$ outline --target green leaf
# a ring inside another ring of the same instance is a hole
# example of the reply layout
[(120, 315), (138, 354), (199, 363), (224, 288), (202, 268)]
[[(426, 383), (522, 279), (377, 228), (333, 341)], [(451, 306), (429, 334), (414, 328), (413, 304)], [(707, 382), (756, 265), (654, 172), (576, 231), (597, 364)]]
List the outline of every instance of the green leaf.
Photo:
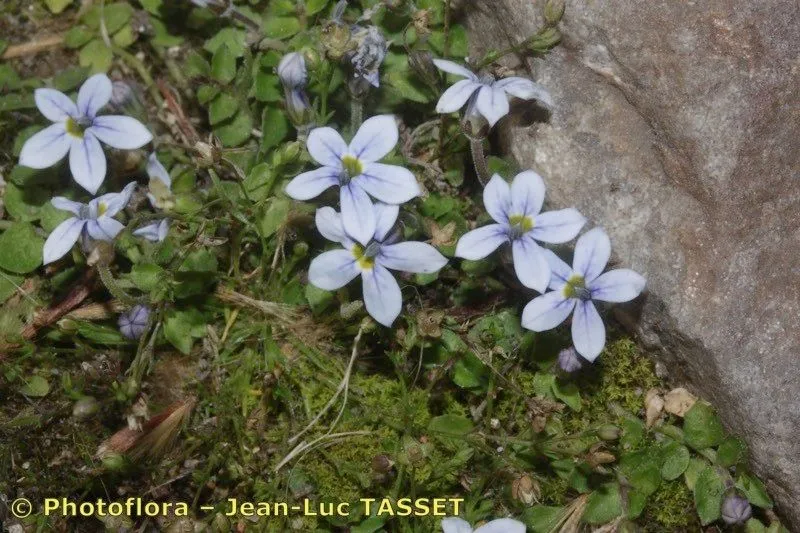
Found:
[(244, 53), (246, 45), (246, 31), (233, 28), (224, 28), (204, 44), (204, 49), (214, 55), (218, 48), (223, 44), (227, 46), (231, 54), (237, 58), (241, 57)]
[(764, 508), (771, 509), (774, 505), (772, 500), (768, 494), (764, 485), (759, 479), (748, 474), (741, 474), (736, 483), (736, 487), (742, 491), (750, 503), (756, 506)]
[(309, 283), (305, 289), (305, 296), (309, 306), (311, 309), (313, 314), (318, 316), (329, 308), (334, 299), (334, 292), (323, 290)]
[(386, 517), (376, 516), (370, 516), (359, 524), (350, 528), (350, 533), (375, 533), (382, 529), (386, 521)]
[(100, 325), (85, 321), (79, 321), (77, 324), (77, 333), (90, 341), (95, 343), (107, 345), (115, 345), (128, 344), (130, 341), (122, 336), (118, 329), (108, 326)]
[(225, 147), (233, 147), (241, 145), (251, 137), (253, 127), (252, 120), (249, 112), (244, 109), (240, 109), (232, 119), (215, 127), (214, 132)]
[(93, 28), (99, 29), (102, 21), (109, 35), (113, 34), (120, 30), (131, 18), (133, 14), (133, 9), (131, 5), (126, 2), (117, 2), (109, 4), (97, 5), (90, 8), (83, 17), (82, 21), (89, 26)]
[(565, 513), (565, 507), (555, 507), (540, 505), (536, 505), (527, 509), (521, 514), (520, 519), (535, 533), (550, 533), (558, 528)]
[(49, 10), (54, 14), (59, 14), (67, 7), (71, 4), (73, 0), (45, 0), (45, 3)]
[(725, 484), (715, 468), (708, 466), (702, 471), (698, 477), (694, 487), (694, 499), (696, 508), (701, 521), (702, 525), (706, 525), (720, 518), (723, 498), (725, 491)]
[(133, 265), (130, 275), (131, 280), (136, 287), (141, 290), (147, 292), (156, 288), (164, 271), (163, 268), (158, 265), (151, 263), (142, 263)]
[(722, 442), (717, 451), (716, 461), (720, 466), (727, 467), (734, 466), (745, 461), (747, 456), (747, 445), (741, 439), (734, 437), (729, 437)]
[(145, 10), (149, 13), (153, 15), (160, 15), (160, 10), (163, 4), (163, 0), (139, 0), (139, 2)]
[(661, 483), (661, 477), (659, 455), (652, 447), (624, 454), (620, 459), (620, 471), (627, 477), (629, 484), (645, 497), (649, 496), (657, 490)]
[(188, 54), (184, 62), (184, 73), (188, 78), (203, 77), (211, 75), (211, 67), (208, 61), (200, 54), (196, 51), (192, 50)]
[(75, 26), (66, 32), (64, 39), (66, 46), (73, 49), (81, 47), (93, 39), (95, 35), (94, 32), (85, 26), (79, 25), (80, 26)]
[(34, 227), (28, 223), (15, 223), (0, 235), (0, 268), (18, 274), (26, 274), (41, 266), (44, 240), (36, 234)]
[(257, 224), (260, 234), (263, 238), (267, 238), (273, 235), (285, 222), (292, 204), (290, 200), (283, 198), (275, 198), (263, 212), (259, 217)]
[(432, 418), (428, 426), (428, 431), (449, 436), (463, 436), (471, 432), (474, 426), (471, 420), (463, 416), (448, 414)]
[(602, 486), (590, 494), (582, 517), (582, 521), (591, 524), (603, 524), (611, 521), (622, 514), (622, 505), (619, 487), (618, 483), (611, 483)]
[(299, 19), (296, 17), (287, 17), (272, 17), (266, 20), (264, 27), (264, 31), (267, 36), (268, 37), (276, 39), (285, 39), (294, 35), (300, 31), (301, 27)]
[(88, 77), (89, 73), (87, 69), (82, 67), (74, 67), (72, 68), (64, 69), (55, 76), (52, 81), (53, 87), (63, 92), (67, 92), (76, 88)]
[(239, 101), (234, 97), (226, 93), (221, 93), (212, 101), (209, 107), (209, 121), (211, 125), (215, 125), (233, 116), (239, 108)]
[(275, 180), (275, 177), (271, 170), (271, 166), (267, 163), (260, 163), (252, 168), (250, 172), (244, 180), (244, 185), (249, 197), (256, 202), (263, 200), (269, 196)]
[(681, 476), (686, 470), (689, 465), (691, 457), (690, 450), (676, 441), (672, 441), (662, 449), (662, 457), (661, 476), (666, 480), (674, 480)]
[(263, 136), (261, 140), (261, 144), (262, 150), (267, 150), (277, 145), (286, 138), (289, 132), (289, 124), (285, 114), (280, 109), (267, 107), (264, 110), (262, 117), (262, 128)]
[(556, 398), (562, 401), (574, 411), (577, 412), (581, 411), (582, 405), (581, 397), (578, 387), (573, 383), (563, 383), (558, 380), (555, 380), (552, 387), (552, 391)]
[(284, 96), (281, 88), (279, 79), (273, 74), (258, 70), (253, 81), (253, 94), (258, 101), (265, 102), (281, 102)]
[(124, 26), (118, 31), (114, 34), (112, 38), (112, 42), (117, 46), (121, 48), (125, 48), (129, 46), (135, 42), (138, 36), (138, 34), (134, 32), (133, 27), (129, 24)]
[(744, 531), (747, 533), (766, 533), (767, 529), (758, 519), (752, 518), (746, 522)]
[(227, 45), (223, 42), (216, 50), (212, 58), (211, 67), (211, 73), (213, 78), (222, 83), (226, 84), (231, 82), (236, 77), (236, 58)]
[(196, 309), (189, 309), (187, 310), (170, 312), (165, 319), (164, 324), (164, 333), (165, 337), (172, 345), (184, 354), (190, 354), (194, 339), (204, 337), (206, 333), (206, 321), (202, 314)]
[(307, 16), (316, 14), (324, 9), (328, 4), (330, 0), (306, 0), (305, 5), (305, 11)]
[(34, 375), (29, 378), (24, 385), (20, 388), (20, 392), (25, 396), (38, 398), (46, 396), (50, 390), (50, 386), (48, 382), (45, 378), (38, 375)]
[(700, 474), (709, 464), (705, 461), (697, 457), (692, 457), (684, 473), (685, 482), (687, 487), (691, 490), (694, 490), (696, 482)]
[(198, 100), (201, 105), (205, 105), (212, 101), (220, 92), (219, 88), (213, 85), (201, 85), (197, 91), (197, 96)]
[(700, 450), (719, 445), (725, 437), (723, 428), (714, 410), (708, 403), (701, 401), (697, 401), (691, 409), (686, 414), (684, 418), (684, 431), (686, 443), (693, 448)]
[(108, 71), (112, 65), (113, 57), (111, 49), (107, 47), (101, 39), (94, 39), (83, 47), (79, 55), (79, 65), (89, 68), (92, 73), (104, 73)]
[(20, 286), (24, 282), (24, 277), (10, 274), (0, 271), (0, 303), (5, 302)]
[(488, 379), (488, 370), (484, 364), (477, 356), (470, 352), (465, 352), (453, 366), (453, 382), (461, 388), (471, 389), (486, 386)]
[(38, 220), (41, 216), (43, 207), (49, 202), (50, 196), (48, 189), (40, 187), (28, 187), (22, 188), (13, 183), (9, 183), (6, 187), (4, 200), (6, 210), (11, 217), (17, 220), (30, 222)]

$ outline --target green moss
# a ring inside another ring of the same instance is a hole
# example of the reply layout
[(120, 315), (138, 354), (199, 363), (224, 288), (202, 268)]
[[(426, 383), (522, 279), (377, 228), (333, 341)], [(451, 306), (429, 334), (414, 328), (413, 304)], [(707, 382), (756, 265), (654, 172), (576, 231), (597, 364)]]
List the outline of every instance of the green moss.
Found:
[(651, 532), (672, 531), (700, 531), (701, 527), (697, 519), (692, 494), (681, 479), (662, 483), (658, 490), (650, 497), (642, 517), (637, 521), (645, 527), (645, 531)]

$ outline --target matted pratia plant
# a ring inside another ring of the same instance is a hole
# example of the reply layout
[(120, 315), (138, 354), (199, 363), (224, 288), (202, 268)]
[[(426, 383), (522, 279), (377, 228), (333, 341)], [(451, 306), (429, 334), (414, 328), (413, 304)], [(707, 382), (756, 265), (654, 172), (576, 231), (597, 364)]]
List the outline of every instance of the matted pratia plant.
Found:
[[(694, 531), (703, 527), (782, 531), (764, 485), (749, 472), (746, 446), (725, 434), (713, 408), (684, 389), (667, 390), (635, 343), (619, 331), (609, 310), (621, 304), (633, 317), (647, 284), (645, 274), (614, 262), (610, 235), (575, 206), (547, 205), (546, 190), (556, 180), (501, 156), (492, 139), (500, 127), (541, 128), (553, 114), (570, 113), (559, 106), (559, 87), (544, 87), (521, 65), (536, 65), (559, 43), (564, 2), (542, 0), (539, 31), (507, 49), (471, 56), (462, 20), (471, 2), (436, 0), (177, 0), (11, 2), (1, 5), (0, 124), (2, 195), (0, 230), (0, 503), (24, 497), (35, 504), (31, 516), (9, 518), (25, 530), (207, 530), (492, 533), (573, 531)], [(55, 497), (78, 501), (123, 500), (131, 496), (186, 505), (161, 515), (71, 517), (42, 511), (40, 501)], [(232, 501), (301, 504), (315, 513), (230, 510)], [(434, 497), (451, 502), (443, 515), (423, 511)], [(329, 503), (349, 503), (348, 513), (324, 513)]]

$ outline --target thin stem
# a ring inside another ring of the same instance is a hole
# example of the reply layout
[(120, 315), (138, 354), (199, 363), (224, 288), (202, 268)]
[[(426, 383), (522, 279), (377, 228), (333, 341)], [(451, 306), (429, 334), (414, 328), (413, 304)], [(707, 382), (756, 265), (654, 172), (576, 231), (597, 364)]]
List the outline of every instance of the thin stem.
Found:
[(489, 178), (489, 171), (487, 161), (484, 153), (483, 142), (483, 137), (474, 137), (468, 136), (470, 143), (470, 148), (476, 173), (477, 176), (482, 186), (485, 186)]
[(97, 271), (102, 282), (114, 298), (124, 303), (124, 304), (132, 306), (141, 303), (140, 301), (126, 293), (119, 285), (112, 275), (109, 268), (104, 265), (97, 265)]
[(351, 127), (353, 134), (358, 131), (363, 121), (363, 100), (354, 97), (351, 101)]
[(113, 46), (112, 51), (126, 62), (132, 68), (137, 71), (137, 72), (144, 82), (151, 96), (159, 108), (163, 105), (163, 99), (153, 79), (144, 63), (132, 54), (117, 46)]

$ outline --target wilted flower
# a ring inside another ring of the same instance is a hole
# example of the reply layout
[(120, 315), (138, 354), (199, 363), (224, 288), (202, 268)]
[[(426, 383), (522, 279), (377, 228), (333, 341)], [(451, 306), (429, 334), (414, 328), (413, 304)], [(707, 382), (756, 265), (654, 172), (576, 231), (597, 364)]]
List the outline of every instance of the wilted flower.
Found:
[(358, 44), (355, 52), (350, 59), (351, 64), (353, 68), (355, 84), (351, 88), (358, 94), (367, 88), (358, 83), (362, 80), (367, 84), (376, 88), (380, 86), (380, 68), (386, 55), (388, 48), (386, 40), (378, 27), (372, 26), (364, 28), (355, 25), (351, 30), (352, 36)]
[(721, 512), (724, 523), (731, 525), (745, 523), (752, 515), (752, 509), (747, 499), (737, 494), (731, 494), (724, 499)]
[(112, 83), (105, 74), (96, 74), (88, 79), (80, 88), (76, 104), (64, 94), (54, 89), (42, 88), (35, 91), (36, 104), (42, 114), (54, 123), (31, 137), (24, 145), (20, 154), (20, 164), (32, 168), (46, 168), (58, 162), (69, 152), (70, 169), (75, 181), (91, 193), (96, 193), (105, 178), (107, 162), (99, 141), (119, 149), (138, 149), (152, 140), (152, 135), (142, 123), (133, 118), (120, 115), (108, 115), (98, 116), (97, 112), (108, 103), (112, 95)]
[(563, 371), (567, 373), (572, 373), (580, 370), (583, 366), (583, 360), (574, 348), (573, 346), (560, 351), (557, 359), (558, 367)]
[(473, 530), (472, 526), (463, 519), (456, 517), (449, 517), (442, 520), (441, 525), (443, 533), (526, 533), (526, 528), (525, 524), (516, 520), (505, 518), (497, 519), (487, 523)]
[(389, 236), (398, 216), (399, 206), (377, 203), (368, 207), (374, 214), (370, 238), (361, 244), (347, 230), (339, 213), (328, 207), (318, 209), (316, 215), (317, 228), (324, 237), (342, 245), (343, 249), (324, 252), (312, 261), (309, 271), (309, 282), (323, 290), (336, 290), (346, 285), (360, 274), (363, 282), (363, 298), (367, 311), (378, 322), (389, 327), (401, 312), (402, 298), (400, 287), (388, 269), (414, 273), (433, 273), (443, 268), (447, 261), (433, 246), (420, 242), (396, 242), (396, 236)]
[(611, 252), (610, 241), (603, 228), (595, 228), (580, 237), (576, 244), (572, 268), (549, 250), (543, 251), (552, 271), (549, 287), (553, 290), (534, 299), (523, 309), (522, 326), (537, 332), (549, 330), (559, 325), (574, 311), (572, 323), (572, 340), (577, 352), (590, 361), (595, 361), (605, 345), (605, 327), (593, 301), (626, 302), (638, 296), (645, 287), (646, 281), (640, 274), (628, 269), (618, 269), (603, 273)]
[(140, 237), (153, 242), (162, 242), (167, 236), (169, 228), (169, 219), (163, 219), (137, 229), (131, 233), (135, 236)]
[(277, 72), (284, 88), (287, 111), (295, 124), (303, 124), (307, 121), (310, 108), (310, 103), (305, 90), (307, 83), (308, 76), (304, 56), (300, 53), (294, 52), (285, 55), (278, 65)]
[(156, 153), (151, 153), (147, 160), (146, 169), (149, 179), (148, 191), (147, 196), (152, 206), (157, 209), (164, 209), (168, 210), (174, 208), (174, 198), (171, 191), (171, 178), (167, 170), (157, 158)]
[(68, 211), (76, 215), (58, 225), (49, 236), (44, 245), (43, 254), (43, 263), (48, 264), (61, 258), (67, 253), (82, 235), (95, 240), (112, 241), (124, 228), (123, 224), (113, 218), (118, 213), (126, 206), (136, 185), (133, 181), (127, 185), (121, 193), (109, 193), (92, 200), (87, 205), (61, 197), (56, 197), (51, 200), (51, 204), (58, 209)]
[(329, 127), (316, 128), (309, 134), (307, 145), (310, 156), (323, 167), (316, 170), (304, 173), (293, 179), (286, 187), (286, 194), (297, 200), (308, 200), (317, 196), (330, 187), (339, 185), (342, 217), (345, 229), (356, 241), (365, 245), (372, 237), (376, 223), (369, 196), (388, 204), (401, 204), (420, 194), (420, 188), (413, 174), (403, 167), (376, 163), (392, 150), (398, 141), (399, 133), (394, 117), (390, 115), (381, 115), (369, 119), (364, 122), (348, 146), (339, 133)]
[(555, 244), (567, 242), (576, 236), (587, 220), (574, 208), (540, 213), (545, 198), (545, 187), (543, 179), (534, 171), (526, 171), (517, 175), (510, 186), (501, 176), (495, 174), (485, 188), (483, 194), (485, 208), (496, 223), (481, 227), (463, 235), (457, 244), (455, 256), (471, 260), (483, 259), (504, 243), (511, 242), (515, 271), (520, 281), (526, 286), (541, 292), (545, 291), (550, 281), (550, 268), (541, 248), (536, 241)]
[(150, 308), (144, 305), (136, 305), (128, 311), (120, 315), (118, 320), (118, 324), (120, 331), (124, 337), (133, 340), (139, 339), (146, 329), (150, 314)]
[(444, 92), (437, 104), (436, 110), (440, 113), (451, 113), (468, 104), (467, 115), (480, 114), (492, 128), (500, 119), (509, 113), (510, 109), (508, 98), (515, 97), (525, 100), (535, 99), (548, 108), (553, 108), (552, 97), (544, 87), (530, 80), (519, 77), (511, 77), (499, 80), (495, 80), (493, 76), (486, 74), (479, 76), (462, 66), (450, 61), (438, 59), (434, 59), (434, 64), (442, 71), (466, 78), (457, 82)]

